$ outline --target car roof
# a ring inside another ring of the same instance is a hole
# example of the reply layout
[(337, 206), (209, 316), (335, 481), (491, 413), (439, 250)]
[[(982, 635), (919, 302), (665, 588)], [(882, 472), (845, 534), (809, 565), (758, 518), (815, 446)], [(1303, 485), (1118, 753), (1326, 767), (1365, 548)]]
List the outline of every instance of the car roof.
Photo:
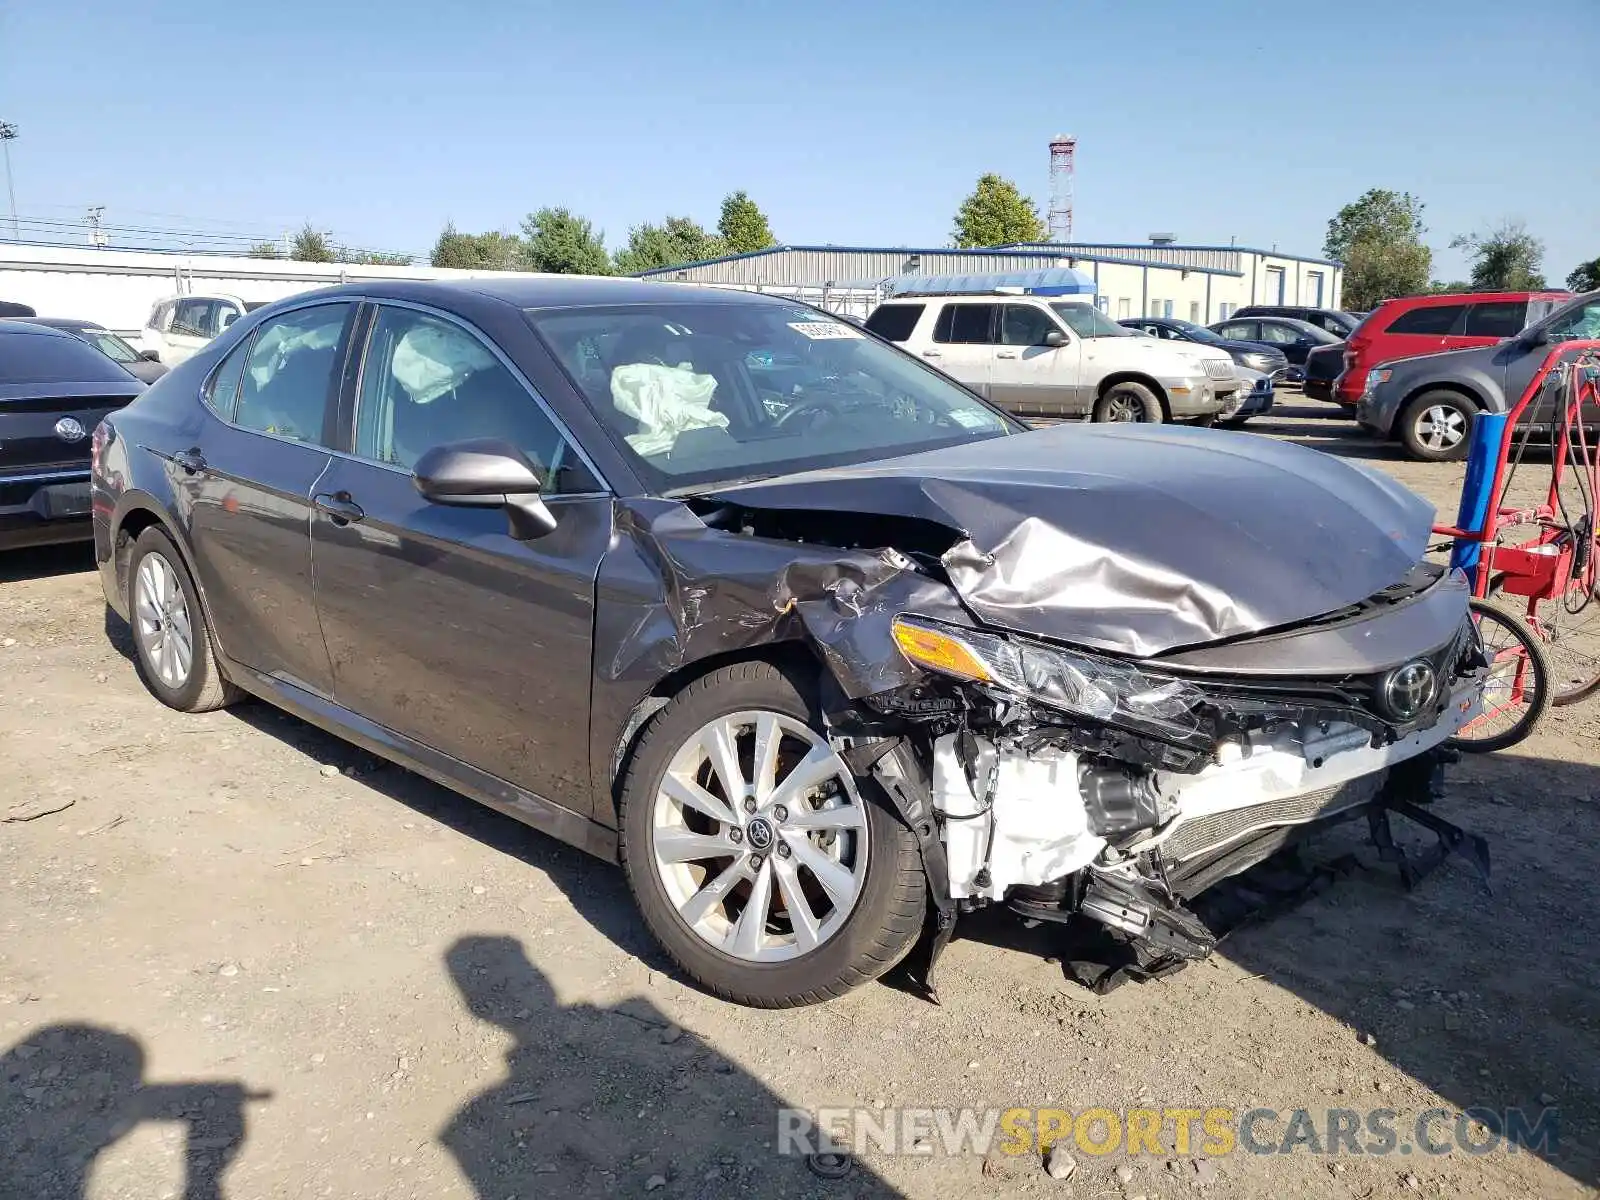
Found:
[(71, 338), (71, 334), (27, 318), (2, 318), (0, 322), (0, 335), (32, 335), (65, 338)]
[(1465, 292), (1441, 293), (1391, 298), (1381, 303), (1388, 305), (1415, 307), (1459, 304), (1465, 302), (1505, 302), (1535, 299), (1565, 300), (1574, 294), (1563, 289), (1547, 290)]
[(96, 322), (81, 319), (65, 318), (52, 318), (36, 317), (25, 319), (30, 323), (55, 329), (68, 331), (95, 330), (105, 331), (104, 326)]
[[(797, 303), (790, 297), (684, 283), (647, 281), (628, 277), (606, 277), (567, 275), (520, 275), (502, 279), (483, 277), (466, 280), (413, 281), (407, 280), (365, 281), (318, 290), (317, 296), (355, 295), (439, 303), (454, 298), (465, 301), (485, 297), (521, 308), (559, 308), (625, 304), (706, 303), (724, 304)], [(304, 300), (306, 293), (288, 299)]]

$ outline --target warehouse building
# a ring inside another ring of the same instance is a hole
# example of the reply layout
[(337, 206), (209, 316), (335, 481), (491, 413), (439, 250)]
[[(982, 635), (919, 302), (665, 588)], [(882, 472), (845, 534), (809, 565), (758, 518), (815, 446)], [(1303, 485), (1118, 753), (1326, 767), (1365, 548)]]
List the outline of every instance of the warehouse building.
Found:
[(987, 275), (1073, 267), (1094, 281), (1094, 303), (1113, 320), (1141, 315), (1174, 317), (1204, 324), (1224, 319), (1238, 309), (1250, 304), (1297, 304), (1338, 309), (1342, 296), (1342, 269), (1330, 260), (1237, 246), (1187, 246), (1163, 240), (1142, 244), (1026, 243), (979, 250), (780, 245), (769, 249), (645, 272), (645, 277), (789, 294), (843, 314), (865, 315), (906, 276)]

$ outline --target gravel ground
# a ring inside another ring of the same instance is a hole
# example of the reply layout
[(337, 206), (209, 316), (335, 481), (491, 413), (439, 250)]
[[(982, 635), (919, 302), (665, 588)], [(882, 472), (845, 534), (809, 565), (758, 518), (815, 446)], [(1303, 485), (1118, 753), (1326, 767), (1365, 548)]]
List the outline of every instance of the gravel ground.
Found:
[[(0, 557), (0, 1069), (0, 1197), (518, 1197), (591, 1195), (1232, 1197), (1585, 1196), (1600, 1184), (1600, 1025), (1595, 940), (1599, 702), (1557, 715), (1517, 749), (1453, 768), (1445, 815), (1488, 838), (1496, 864), (1493, 895), (1455, 858), (1409, 894), (1348, 826), (1316, 845), (1318, 857), (1354, 851), (1361, 865), (1294, 910), (1235, 932), (1211, 960), (1169, 978), (1096, 996), (1064, 978), (1058, 930), (972, 919), (944, 959), (939, 1007), (882, 983), (823, 1008), (771, 1014), (726, 1006), (677, 983), (641, 928), (618, 872), (257, 703), (197, 718), (168, 712), (143, 690), (127, 658), (126, 631), (107, 618), (86, 550), (72, 547)], [(1245, 1108), (1395, 1110), (1402, 1145), (1424, 1109), (1558, 1107), (1559, 1145), (1542, 1153), (1224, 1154), (1179, 1153), (1095, 1155), (1075, 1147), (1072, 1177), (1053, 1179), (1036, 1155), (868, 1153), (839, 1181), (776, 1153), (778, 1106)], [(1315, 406), (1276, 414), (1259, 431), (1372, 460), (1452, 514), (1462, 468), (1399, 463)]]

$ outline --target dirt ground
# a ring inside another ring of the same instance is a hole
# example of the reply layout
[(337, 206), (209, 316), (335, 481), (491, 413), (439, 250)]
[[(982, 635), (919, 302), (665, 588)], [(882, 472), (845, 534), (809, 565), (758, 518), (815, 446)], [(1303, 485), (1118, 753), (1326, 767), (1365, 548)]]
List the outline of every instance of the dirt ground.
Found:
[[(0, 556), (0, 815), (49, 814), (0, 823), (0, 1197), (473, 1197), (490, 1200), (572, 1195), (1246, 1197), (1587, 1196), (1600, 1185), (1600, 967), (1596, 964), (1598, 701), (1557, 715), (1519, 748), (1454, 767), (1442, 813), (1488, 839), (1495, 864), (1492, 896), (1456, 857), (1409, 894), (1350, 826), (1326, 837), (1317, 854), (1355, 850), (1363, 865), (1294, 910), (1235, 932), (1212, 959), (1169, 978), (1096, 996), (1065, 979), (1049, 930), (974, 919), (946, 955), (939, 1007), (881, 982), (825, 1007), (776, 1014), (735, 1008), (678, 984), (638, 922), (619, 872), (257, 703), (197, 718), (166, 711), (137, 682), (124, 629), (107, 618), (88, 552), (80, 547)], [(1393, 1109), (1407, 1154), (1199, 1154), (1075, 1154), (1076, 1175), (1058, 1182), (1032, 1156), (868, 1153), (843, 1180), (825, 1179), (775, 1149), (779, 1106), (1160, 1108)], [(1558, 1108), (1559, 1143), (1540, 1152), (1426, 1155), (1407, 1136), (1419, 1112)], [(1274, 415), (1260, 431), (1371, 460), (1453, 514), (1462, 468), (1399, 463), (1315, 406)], [(1413, 848), (1427, 841), (1414, 825), (1398, 831)]]

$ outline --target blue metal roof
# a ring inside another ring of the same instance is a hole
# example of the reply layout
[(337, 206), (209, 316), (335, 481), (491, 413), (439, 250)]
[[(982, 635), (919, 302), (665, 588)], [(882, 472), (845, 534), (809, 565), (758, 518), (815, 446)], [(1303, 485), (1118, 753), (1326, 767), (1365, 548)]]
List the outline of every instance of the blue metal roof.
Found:
[(992, 294), (1000, 288), (1019, 288), (1028, 294), (1043, 295), (1093, 295), (1096, 291), (1095, 280), (1083, 272), (1069, 268), (1049, 268), (1040, 270), (958, 275), (917, 275), (896, 277), (890, 285), (890, 295), (911, 292), (935, 292)]
[[(954, 248), (879, 247), (780, 244), (758, 250), (669, 265), (636, 273), (640, 279), (702, 267), (790, 252), (806, 252), (850, 254), (889, 253), (927, 258), (961, 255), (988, 255), (1056, 261), (1066, 258), (1082, 262), (1100, 262), (1106, 264), (1181, 270), (1193, 273), (1241, 277), (1242, 271), (1210, 267), (1204, 267), (1081, 252), (1071, 247), (1053, 243), (1033, 243), (1007, 247)], [(1236, 247), (1210, 247), (1207, 249), (1244, 249)], [(1278, 255), (1292, 260), (1294, 255)], [(1192, 249), (1197, 247), (1174, 247)]]

